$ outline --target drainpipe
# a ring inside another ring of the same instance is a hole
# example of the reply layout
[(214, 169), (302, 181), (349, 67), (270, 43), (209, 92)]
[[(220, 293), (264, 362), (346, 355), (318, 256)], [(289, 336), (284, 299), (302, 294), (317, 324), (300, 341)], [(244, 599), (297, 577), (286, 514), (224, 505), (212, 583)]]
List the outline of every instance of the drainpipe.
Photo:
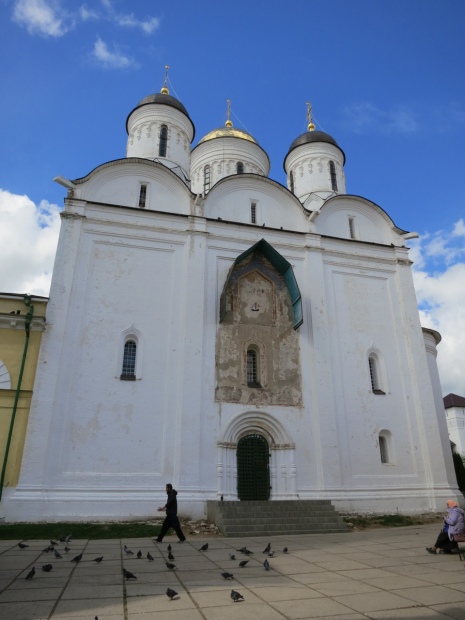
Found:
[(23, 354), (15, 397), (10, 425), (1, 474), (0, 483), (0, 501), (2, 497), (3, 486), (6, 470), (12, 435), (17, 409), (19, 399), (22, 380), (28, 347), (30, 332), (30, 327), (33, 316), (34, 308), (32, 304), (32, 295), (24, 295), (24, 301), (25, 305), (30, 308), (25, 317), (25, 325), (26, 337)]

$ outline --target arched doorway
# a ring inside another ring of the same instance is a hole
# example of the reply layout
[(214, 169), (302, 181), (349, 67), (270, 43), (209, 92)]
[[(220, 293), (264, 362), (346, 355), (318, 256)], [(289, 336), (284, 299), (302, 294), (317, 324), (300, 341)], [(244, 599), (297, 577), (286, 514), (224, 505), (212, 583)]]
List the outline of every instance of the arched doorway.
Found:
[(237, 492), (239, 500), (268, 500), (270, 496), (270, 470), (269, 466), (270, 452), (267, 440), (261, 435), (257, 433), (253, 433), (241, 438), (238, 442), (237, 447)]

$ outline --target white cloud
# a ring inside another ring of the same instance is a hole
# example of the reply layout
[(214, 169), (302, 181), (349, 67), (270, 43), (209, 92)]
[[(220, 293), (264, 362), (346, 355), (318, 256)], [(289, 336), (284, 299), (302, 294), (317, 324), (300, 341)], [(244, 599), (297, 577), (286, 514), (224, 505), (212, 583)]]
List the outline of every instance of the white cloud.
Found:
[(43, 200), (38, 206), (26, 196), (16, 195), (0, 188), (0, 290), (4, 292), (19, 293), (29, 293), (48, 297), (60, 225), (60, 207)]
[(132, 14), (115, 14), (114, 18), (116, 22), (119, 26), (126, 27), (140, 28), (144, 32), (147, 34), (150, 34), (159, 27), (159, 19), (154, 17), (150, 18), (146, 18), (146, 20), (139, 20)]
[(346, 118), (345, 124), (348, 128), (357, 133), (366, 133), (370, 131), (409, 134), (417, 131), (419, 127), (414, 111), (405, 105), (396, 105), (388, 110), (382, 110), (370, 102), (361, 102), (345, 108), (344, 113)]
[(57, 37), (63, 36), (71, 28), (71, 23), (65, 24), (65, 16), (56, 3), (47, 2), (46, 0), (17, 0), (14, 5), (13, 10), (13, 19), (19, 24), (25, 27), (30, 34), (39, 34), (44, 36)]
[(123, 69), (131, 67), (137, 67), (137, 64), (134, 59), (121, 53), (115, 49), (114, 51), (110, 51), (106, 43), (101, 38), (97, 37), (92, 54), (94, 58), (103, 68), (112, 69)]
[(97, 20), (99, 19), (99, 14), (95, 11), (91, 9), (88, 9), (86, 5), (82, 5), (79, 9), (79, 15), (82, 20), (82, 21)]
[[(422, 325), (437, 330), (443, 337), (438, 349), (438, 364), (444, 394), (453, 393), (465, 396), (465, 254), (463, 243), (457, 246), (457, 236), (465, 233), (463, 220), (459, 220), (454, 226), (453, 232), (447, 233), (442, 231), (422, 237), (412, 246), (411, 255), (414, 261), (413, 274), (419, 307)], [(440, 269), (438, 259), (443, 259)]]
[(463, 219), (459, 219), (455, 224), (454, 226), (453, 233), (452, 231), (453, 236), (465, 236), (465, 223)]
[(144, 20), (137, 19), (133, 13), (128, 14), (120, 13), (114, 10), (113, 3), (109, 0), (101, 0), (101, 3), (105, 8), (107, 12), (107, 18), (114, 22), (121, 27), (139, 28), (147, 34), (150, 34), (159, 27), (160, 21), (158, 18), (152, 17), (148, 17)]

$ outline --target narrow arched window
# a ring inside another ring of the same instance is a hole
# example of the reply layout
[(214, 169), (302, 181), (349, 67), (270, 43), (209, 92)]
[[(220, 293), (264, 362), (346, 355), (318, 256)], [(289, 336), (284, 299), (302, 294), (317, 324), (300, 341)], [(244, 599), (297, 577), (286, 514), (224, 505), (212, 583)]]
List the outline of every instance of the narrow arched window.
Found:
[(372, 390), (373, 394), (385, 394), (381, 387), (380, 382), (379, 376), (378, 361), (376, 356), (373, 353), (368, 359), (370, 378)]
[(204, 193), (206, 194), (210, 190), (211, 180), (211, 169), (209, 165), (204, 166)]
[(337, 181), (335, 165), (333, 161), (329, 161), (330, 176), (331, 182), (331, 186), (333, 191), (337, 191), (338, 189), (337, 185)]
[(253, 223), (255, 224), (257, 220), (256, 219), (256, 204), (257, 203), (253, 202), (251, 204), (251, 223)]
[(244, 164), (242, 162), (238, 162), (236, 166), (236, 173), (239, 174), (243, 174), (244, 172)]
[(162, 125), (160, 130), (159, 151), (159, 156), (164, 157), (166, 157), (167, 150), (168, 132), (168, 128), (166, 125)]
[(135, 380), (135, 376), (136, 356), (137, 347), (136, 342), (132, 340), (128, 340), (124, 345), (123, 359), (122, 368), (121, 379), (130, 380)]
[(146, 204), (147, 190), (147, 186), (146, 184), (142, 184), (140, 185), (139, 204), (139, 208), (145, 208)]
[(372, 391), (375, 392), (380, 389), (379, 388), (379, 383), (378, 376), (376, 359), (374, 356), (370, 356), (368, 361), (369, 363), (370, 379), (371, 381)]
[(253, 348), (249, 348), (247, 351), (247, 383), (248, 387), (261, 387), (259, 380), (259, 367), (258, 352)]
[(349, 234), (351, 239), (356, 239), (355, 222), (355, 218), (351, 216), (350, 215), (348, 219), (349, 229)]
[(385, 464), (389, 463), (388, 444), (387, 438), (383, 435), (379, 435), (379, 446), (381, 463)]
[(291, 171), (289, 176), (290, 190), (293, 194), (294, 192), (294, 175), (292, 171)]

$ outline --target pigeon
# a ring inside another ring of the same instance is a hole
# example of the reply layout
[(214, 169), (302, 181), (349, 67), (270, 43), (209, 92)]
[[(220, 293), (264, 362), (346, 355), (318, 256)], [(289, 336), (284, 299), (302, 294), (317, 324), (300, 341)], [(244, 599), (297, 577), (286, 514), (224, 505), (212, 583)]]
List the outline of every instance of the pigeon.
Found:
[(238, 592), (234, 590), (231, 590), (231, 594), (230, 595), (231, 599), (235, 602), (240, 602), (238, 601), (244, 600), (244, 597)]
[(123, 575), (127, 580), (132, 579), (136, 579), (137, 581), (137, 577), (132, 573), (123, 568)]
[(288, 553), (288, 547), (284, 547), (283, 549), (283, 553)]
[(80, 562), (82, 558), (83, 554), (82, 553), (80, 554), (79, 555), (74, 557), (71, 561), (76, 563), (76, 564)]
[(50, 545), (53, 546), (55, 546), (59, 544), (58, 542), (54, 541), (51, 539), (50, 541)]
[(26, 576), (25, 579), (28, 580), (32, 580), (35, 574), (35, 567), (33, 567)]
[(244, 560), (240, 562), (239, 561), (239, 566), (241, 567), (245, 567), (249, 561), (250, 560)]
[(169, 600), (173, 600), (174, 597), (178, 595), (178, 593), (177, 592), (173, 590), (168, 587), (166, 591), (166, 595), (171, 599)]
[(266, 571), (269, 571), (270, 569), (270, 565), (267, 559), (266, 558), (263, 564), (264, 567)]
[(137, 554), (137, 558), (140, 559), (142, 557), (142, 553), (140, 549)]
[(62, 537), (58, 540), (62, 543), (68, 544), (70, 542), (71, 538), (71, 534), (68, 535), (63, 537)]
[(21, 543), (18, 543), (18, 547), (21, 549), (23, 549), (28, 547), (30, 546), (23, 543), (19, 542)]
[(52, 564), (46, 564), (42, 566), (42, 570), (45, 572), (49, 572), (53, 569)]
[(208, 543), (206, 543), (198, 550), (201, 551), (207, 551), (208, 549), (208, 545), (209, 547)]
[(175, 558), (171, 551), (168, 554), (168, 559), (171, 560), (175, 560)]
[(66, 546), (65, 545), (64, 551), (67, 553), (70, 551), (70, 548)]
[(265, 549), (264, 548), (263, 554), (268, 554), (271, 550), (271, 543), (268, 543), (268, 544)]
[(165, 563), (168, 569), (173, 570), (179, 568), (173, 563), (167, 562)]
[(129, 549), (125, 544), (124, 546), (124, 551), (126, 554), (127, 555), (133, 555), (133, 551)]
[(103, 558), (103, 556), (100, 556), (95, 558), (91, 561), (97, 562), (95, 563), (99, 563), (102, 562)]
[(236, 550), (246, 555), (253, 555), (253, 552), (247, 549), (247, 547), (243, 547), (243, 548)]
[(230, 579), (234, 579), (234, 575), (228, 572), (224, 572), (220, 574), (222, 575), (222, 577), (226, 580)]
[(235, 559), (235, 554), (231, 554), (230, 552), (229, 556), (231, 560), (235, 560), (236, 558)]
[(268, 557), (272, 557), (270, 558), (274, 557), (274, 551), (272, 550), (268, 553)]
[(43, 553), (48, 553), (52, 551), (54, 551), (54, 547), (51, 545), (49, 545), (49, 546), (43, 549)]
[(172, 549), (171, 544), (168, 544), (167, 548), (168, 552), (172, 551)]
[(60, 559), (62, 559), (62, 557), (59, 552), (55, 549), (54, 550), (54, 554), (55, 558)]
[(154, 561), (154, 559), (152, 555), (151, 556), (150, 552), (147, 552), (147, 559), (150, 561)]

